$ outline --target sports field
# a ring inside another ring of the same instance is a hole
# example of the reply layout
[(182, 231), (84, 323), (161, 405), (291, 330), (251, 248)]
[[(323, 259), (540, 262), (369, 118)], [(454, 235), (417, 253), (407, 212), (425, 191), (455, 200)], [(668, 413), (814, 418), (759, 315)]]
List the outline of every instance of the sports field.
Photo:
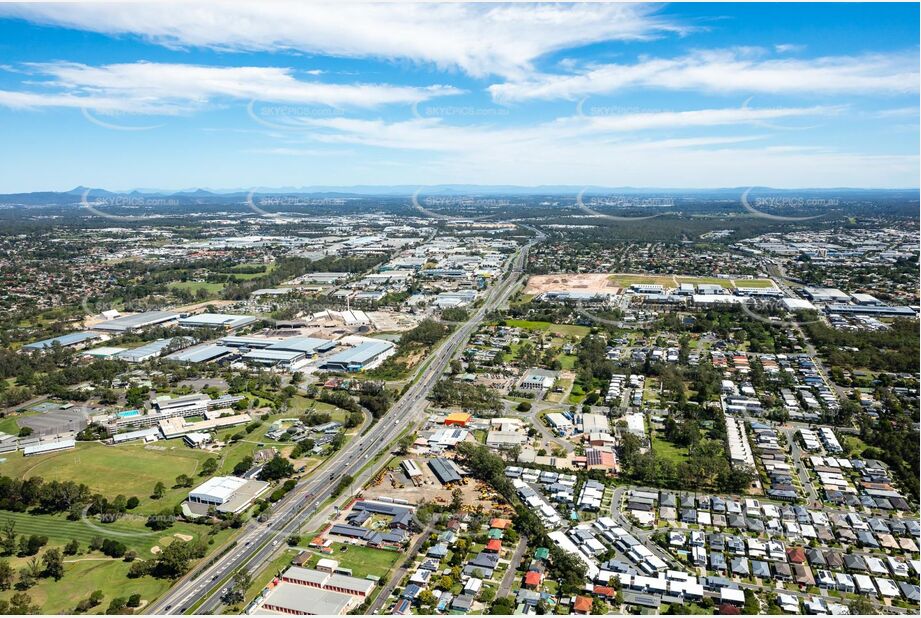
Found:
[(77, 449), (28, 457), (17, 453), (8, 455), (6, 461), (0, 464), (0, 474), (20, 479), (39, 476), (46, 480), (71, 481), (86, 484), (93, 492), (98, 492), (111, 499), (120, 494), (130, 497), (137, 496), (141, 501), (141, 512), (153, 501), (147, 499), (157, 482), (163, 482), (168, 490), (161, 503), (170, 504), (176, 503), (187, 490), (171, 489), (176, 477), (181, 474), (186, 474), (195, 478), (202, 462), (213, 455), (204, 451), (187, 448), (180, 440), (158, 442), (152, 445), (128, 444), (112, 446), (95, 443), (78, 443)]
[(539, 321), (519, 320), (505, 320), (506, 326), (532, 330), (545, 331), (560, 336), (565, 337), (574, 336), (583, 337), (590, 332), (590, 328), (584, 326), (572, 325), (559, 325), (548, 322)]

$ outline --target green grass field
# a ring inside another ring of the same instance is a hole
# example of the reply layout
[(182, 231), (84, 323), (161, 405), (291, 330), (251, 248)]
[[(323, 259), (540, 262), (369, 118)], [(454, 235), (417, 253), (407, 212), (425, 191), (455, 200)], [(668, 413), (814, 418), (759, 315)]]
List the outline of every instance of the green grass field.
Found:
[(17, 435), (20, 429), (18, 422), (16, 417), (9, 416), (0, 420), (0, 432), (1, 432), (13, 435)]
[[(92, 559), (83, 558), (82, 561), (66, 563), (64, 577), (56, 582), (52, 579), (42, 579), (33, 587), (27, 591), (34, 604), (38, 605), (42, 614), (72, 614), (78, 602), (88, 597), (94, 590), (103, 590), (105, 597), (100, 605), (90, 613), (104, 613), (110, 601), (118, 596), (126, 598), (135, 593), (140, 594), (142, 599), (149, 602), (166, 591), (170, 587), (171, 581), (147, 577), (136, 579), (128, 579), (127, 574), (130, 564), (123, 561), (106, 558)], [(9, 600), (16, 590), (0, 592), (0, 598)], [(81, 557), (67, 559), (80, 559)]]
[(632, 274), (617, 273), (608, 276), (613, 285), (622, 288), (628, 288), (632, 285), (637, 284), (659, 284), (667, 288), (675, 288), (675, 282), (673, 276), (663, 275), (654, 275)]
[(548, 322), (538, 321), (520, 320), (515, 319), (506, 321), (507, 326), (531, 330), (545, 331), (560, 336), (565, 337), (574, 336), (583, 337), (591, 331), (589, 327), (574, 325), (559, 325)]
[(225, 283), (213, 282), (179, 281), (176, 281), (169, 283), (168, 287), (175, 289), (180, 289), (195, 293), (200, 289), (206, 290), (209, 294), (214, 295), (218, 294), (225, 288)]
[(663, 459), (668, 460), (676, 464), (682, 463), (688, 459), (688, 453), (687, 449), (678, 447), (662, 438), (657, 430), (652, 431), (651, 447), (655, 455)]
[(562, 370), (571, 370), (574, 368), (577, 357), (574, 355), (561, 354), (556, 358), (560, 361)]
[[(340, 568), (351, 569), (354, 577), (364, 578), (369, 575), (383, 577), (392, 567), (401, 555), (399, 552), (333, 542), (334, 553), (328, 556), (324, 556), (338, 561)], [(309, 568), (313, 568), (322, 555), (316, 553), (308, 563)], [(344, 547), (348, 547), (345, 552), (340, 550)]]
[[(27, 478), (38, 475), (46, 480), (72, 481), (86, 484), (91, 490), (112, 498), (119, 494), (138, 497), (141, 501), (140, 512), (146, 513), (149, 507), (158, 510), (163, 507), (157, 503), (172, 504), (178, 502), (187, 490), (171, 488), (176, 477), (182, 473), (195, 477), (201, 463), (212, 455), (204, 451), (187, 448), (180, 440), (158, 442), (150, 448), (140, 444), (128, 444), (109, 446), (96, 443), (79, 443), (76, 449), (29, 457), (11, 453), (6, 462), (0, 463), (0, 473), (14, 478)], [(167, 487), (167, 493), (160, 502), (147, 499), (157, 482), (163, 482)]]

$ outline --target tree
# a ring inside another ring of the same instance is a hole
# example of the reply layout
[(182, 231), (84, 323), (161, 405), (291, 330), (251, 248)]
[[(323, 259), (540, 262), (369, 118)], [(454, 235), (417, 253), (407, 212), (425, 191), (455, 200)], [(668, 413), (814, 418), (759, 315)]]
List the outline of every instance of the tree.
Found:
[(9, 603), (9, 614), (35, 614), (39, 612), (38, 606), (32, 604), (32, 600), (29, 594), (18, 592), (11, 596)]
[(449, 591), (453, 588), (454, 584), (454, 579), (449, 575), (443, 575), (439, 580), (437, 585), (440, 589), (444, 590)]
[(253, 465), (254, 461), (252, 457), (246, 456), (239, 462), (234, 466), (233, 471), (234, 476), (241, 476), (247, 472)]
[(201, 471), (199, 476), (208, 476), (213, 475), (217, 471), (218, 467), (218, 463), (217, 459), (213, 458), (209, 458), (203, 462)]
[(181, 474), (176, 477), (175, 482), (176, 487), (181, 487), (185, 488), (192, 487), (194, 483), (193, 479), (189, 475)]
[(294, 467), (288, 459), (276, 454), (263, 468), (260, 474), (260, 478), (266, 481), (279, 480), (291, 476), (294, 471)]
[(342, 492), (347, 490), (352, 483), (354, 479), (351, 475), (343, 475), (338, 482), (333, 494), (335, 496), (339, 496)]
[(398, 454), (406, 454), (415, 441), (415, 434), (407, 434), (400, 437), (398, 441)]
[(225, 594), (224, 599), (227, 604), (243, 603), (246, 591), (252, 583), (252, 576), (246, 571), (241, 569), (234, 572), (232, 577), (231, 584)]
[(11, 519), (6, 519), (3, 525), (2, 532), (2, 539), (0, 539), (0, 544), (5, 555), (10, 555), (14, 553), (17, 547), (16, 538), (16, 526), (15, 521)]
[(80, 547), (79, 542), (75, 539), (71, 539), (65, 546), (63, 551), (65, 555), (71, 556), (76, 555), (79, 551)]
[(111, 600), (109, 605), (106, 611), (106, 614), (111, 615), (115, 615), (124, 613), (123, 609), (124, 610), (127, 606), (127, 600), (122, 597), (116, 597)]
[(45, 551), (42, 557), (42, 561), (44, 565), (44, 576), (53, 578), (56, 582), (64, 576), (64, 565), (62, 553), (58, 548), (52, 548)]
[(140, 501), (136, 496), (131, 496), (133, 497), (128, 498), (126, 502), (125, 507), (127, 510), (131, 510), (135, 508), (139, 505)]
[(430, 608), (433, 607), (437, 600), (433, 592), (428, 589), (424, 589), (417, 595), (417, 600), (422, 607), (426, 607)]
[(12, 587), (15, 575), (14, 569), (10, 565), (9, 561), (5, 560), (0, 560), (0, 590), (8, 590)]
[(153, 499), (160, 499), (164, 496), (166, 488), (163, 482), (157, 482), (154, 488), (152, 495)]
[(858, 596), (848, 605), (851, 615), (855, 616), (864, 615), (873, 615), (878, 613), (877, 609), (867, 596)]
[(459, 488), (455, 488), (452, 492), (452, 500), (449, 506), (450, 510), (454, 512), (459, 512), (463, 505), (463, 498), (461, 490)]
[(165, 509), (157, 513), (149, 516), (145, 525), (153, 530), (158, 531), (166, 530), (172, 526), (175, 518), (171, 510)]
[(19, 539), (19, 556), (34, 556), (48, 541), (48, 537), (33, 534), (28, 537), (24, 535)]
[(142, 599), (140, 594), (136, 593), (129, 596), (127, 603), (127, 607), (131, 608), (135, 608), (139, 607)]
[(135, 561), (130, 565), (127, 575), (131, 580), (142, 577), (150, 573), (152, 565), (149, 561)]

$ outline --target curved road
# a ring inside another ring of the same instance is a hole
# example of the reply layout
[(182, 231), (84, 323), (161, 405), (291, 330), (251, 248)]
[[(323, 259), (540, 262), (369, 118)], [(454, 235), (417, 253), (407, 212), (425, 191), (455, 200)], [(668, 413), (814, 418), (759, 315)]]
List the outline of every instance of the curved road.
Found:
[(160, 599), (146, 608), (145, 614), (184, 614), (195, 604), (200, 604), (195, 611), (200, 614), (215, 614), (221, 606), (221, 588), (231, 573), (242, 568), (252, 572), (283, 550), (288, 536), (297, 532), (318, 510), (320, 505), (333, 497), (338, 480), (347, 475), (353, 476), (355, 484), (373, 478), (382, 461), (361, 470), (369, 461), (373, 461), (407, 426), (415, 422), (425, 409), (427, 396), (451, 360), (488, 312), (500, 306), (508, 300), (520, 281), (529, 248), (547, 237), (539, 230), (528, 228), (537, 233), (535, 237), (512, 258), (506, 276), (494, 284), (481, 308), (462, 326), (448, 337), (437, 349), (430, 362), (420, 370), (423, 374), (370, 430), (331, 458), (311, 477), (300, 480), (294, 489), (270, 511), (270, 519), (263, 523), (251, 521), (230, 551), (207, 567), (194, 569)]

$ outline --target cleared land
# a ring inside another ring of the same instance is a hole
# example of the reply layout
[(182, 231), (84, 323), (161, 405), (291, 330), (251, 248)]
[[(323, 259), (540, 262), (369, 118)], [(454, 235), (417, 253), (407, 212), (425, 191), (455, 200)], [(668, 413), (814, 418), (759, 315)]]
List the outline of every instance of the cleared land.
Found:
[(524, 293), (531, 296), (550, 291), (577, 291), (618, 293), (618, 284), (612, 281), (606, 273), (576, 273), (572, 274), (534, 275), (529, 278)]

